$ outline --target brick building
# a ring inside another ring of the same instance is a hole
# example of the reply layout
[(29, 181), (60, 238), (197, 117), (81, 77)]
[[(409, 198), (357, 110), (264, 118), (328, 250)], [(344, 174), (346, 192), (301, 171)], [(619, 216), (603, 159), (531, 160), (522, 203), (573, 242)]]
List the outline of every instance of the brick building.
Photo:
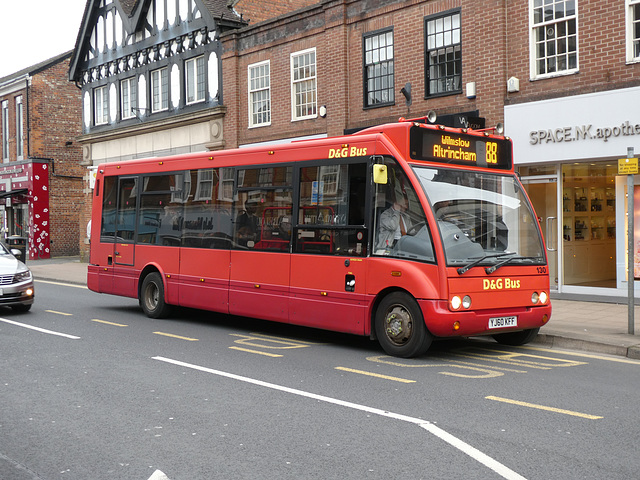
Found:
[[(548, 249), (552, 285), (558, 293), (623, 293), (626, 280), (624, 226), (626, 213), (624, 178), (616, 177), (615, 159), (626, 156), (629, 146), (640, 152), (640, 0), (294, 0), (267, 3), (244, 0), (226, 2), (192, 0), (202, 15), (198, 21), (173, 22), (176, 12), (171, 1), (153, 11), (151, 1), (90, 2), (71, 76), (83, 84), (85, 162), (93, 167), (102, 161), (339, 135), (399, 118), (422, 117), (435, 110), (440, 124), (478, 128), (505, 122), (506, 133), (514, 139), (515, 161), (538, 212)], [(219, 82), (206, 88), (219, 88), (212, 101), (185, 106), (179, 98), (184, 89), (182, 62), (187, 62), (195, 52), (173, 50), (174, 42), (205, 26), (210, 34), (207, 51), (215, 51)], [(173, 65), (169, 88), (172, 107), (155, 113), (151, 107), (151, 76), (158, 66)], [(145, 106), (135, 117), (118, 113), (123, 83), (133, 70)], [(122, 24), (123, 42), (110, 50), (95, 44), (107, 42), (107, 34), (96, 34), (95, 25), (107, 25), (110, 10)], [(96, 90), (103, 93), (100, 111), (109, 121), (96, 121)]]
[[(609, 2), (602, 0), (408, 0), (325, 0), (261, 23), (222, 34), (226, 115), (224, 119), (227, 147), (336, 135), (403, 117), (422, 117), (432, 110), (438, 114), (438, 122), (456, 126), (491, 126), (504, 121), (507, 134), (514, 139), (515, 160), (539, 216), (547, 244), (552, 286), (558, 293), (619, 295), (626, 290), (625, 179), (617, 176), (617, 158), (626, 156), (628, 146), (640, 149), (640, 0)], [(636, 274), (640, 276), (640, 233), (636, 236)], [(402, 92), (410, 89), (412, 102), (407, 102)]]
[(71, 51), (0, 79), (0, 93), (2, 160), (0, 167), (0, 220), (3, 237), (18, 236), (27, 238), (28, 254), (29, 259), (74, 255), (78, 254), (79, 225), (78, 212), (84, 202), (82, 191), (83, 169), (79, 165), (81, 158), (81, 150), (75, 140), (80, 133), (81, 98), (80, 92), (74, 84), (68, 82), (67, 74)]

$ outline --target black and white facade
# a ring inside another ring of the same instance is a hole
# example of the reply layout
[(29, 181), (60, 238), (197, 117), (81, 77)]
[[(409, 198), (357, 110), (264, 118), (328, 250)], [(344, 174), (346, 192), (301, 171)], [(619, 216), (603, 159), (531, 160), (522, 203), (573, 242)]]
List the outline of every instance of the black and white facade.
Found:
[(90, 167), (103, 162), (222, 148), (224, 144), (222, 125), (224, 111), (222, 95), (221, 49), (218, 37), (222, 31), (241, 27), (246, 23), (228, 7), (226, 0), (88, 0), (70, 68), (70, 79), (82, 90), (83, 112), (82, 118), (83, 136), (79, 139), (83, 146), (83, 161)]

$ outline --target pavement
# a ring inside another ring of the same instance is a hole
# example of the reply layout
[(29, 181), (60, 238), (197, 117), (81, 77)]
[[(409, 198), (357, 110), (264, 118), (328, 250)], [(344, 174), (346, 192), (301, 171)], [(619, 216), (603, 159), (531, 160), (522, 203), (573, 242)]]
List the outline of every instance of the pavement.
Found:
[[(634, 306), (633, 334), (629, 334), (629, 313), (626, 299), (613, 297), (609, 298), (598, 297), (597, 301), (592, 301), (590, 296), (576, 301), (552, 297), (552, 317), (548, 324), (542, 327), (538, 336), (532, 344), (553, 348), (587, 351), (594, 353), (614, 355), (636, 359), (640, 359), (640, 305)], [(82, 285), (86, 285), (87, 263), (80, 262), (79, 257), (57, 257), (50, 259), (28, 260), (27, 264), (31, 269), (36, 281), (45, 280)]]

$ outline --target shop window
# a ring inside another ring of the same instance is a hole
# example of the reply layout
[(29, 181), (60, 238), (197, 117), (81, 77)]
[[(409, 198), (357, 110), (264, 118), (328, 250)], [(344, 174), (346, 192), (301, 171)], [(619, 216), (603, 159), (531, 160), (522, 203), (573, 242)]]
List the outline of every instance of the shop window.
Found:
[(599, 287), (616, 287), (616, 208), (615, 177), (617, 173), (617, 165), (604, 163), (593, 164), (563, 165), (562, 172), (562, 206), (563, 272), (564, 284)]

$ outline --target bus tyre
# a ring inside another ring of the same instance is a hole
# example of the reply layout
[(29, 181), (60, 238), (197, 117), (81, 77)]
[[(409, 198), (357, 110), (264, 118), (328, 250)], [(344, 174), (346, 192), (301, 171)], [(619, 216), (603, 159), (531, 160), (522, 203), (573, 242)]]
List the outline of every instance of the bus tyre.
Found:
[(141, 289), (139, 303), (146, 315), (151, 318), (163, 318), (169, 315), (170, 307), (165, 301), (164, 288), (162, 278), (159, 273), (155, 272), (149, 274), (144, 278)]
[(398, 357), (407, 358), (418, 356), (426, 352), (432, 341), (432, 336), (426, 327), (421, 310), (413, 297), (403, 292), (394, 292), (383, 298), (376, 311), (375, 318), (375, 329), (378, 340), (383, 349), (387, 354)]
[(532, 341), (537, 335), (539, 331), (539, 328), (535, 328), (516, 332), (506, 333), (501, 334), (493, 335), (493, 338), (499, 343), (503, 345), (518, 346), (526, 344)]

